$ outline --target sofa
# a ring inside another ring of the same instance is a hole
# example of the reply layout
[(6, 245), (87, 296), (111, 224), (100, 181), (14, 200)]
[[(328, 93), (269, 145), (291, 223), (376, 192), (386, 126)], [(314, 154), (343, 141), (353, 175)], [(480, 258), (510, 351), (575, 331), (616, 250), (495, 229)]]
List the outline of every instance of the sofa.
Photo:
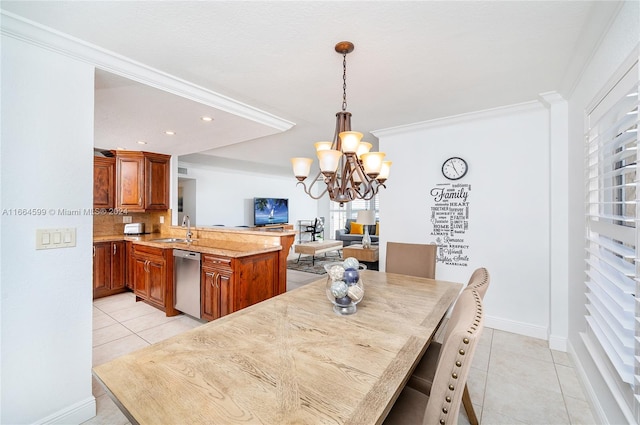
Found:
[[(343, 246), (348, 246), (354, 244), (359, 244), (362, 242), (363, 234), (355, 234), (351, 233), (351, 223), (356, 221), (353, 219), (347, 219), (346, 223), (344, 228), (336, 230), (335, 235), (335, 240), (343, 241)], [(379, 236), (376, 233), (376, 225), (369, 225), (369, 233), (371, 238), (372, 244), (377, 244), (379, 240)]]

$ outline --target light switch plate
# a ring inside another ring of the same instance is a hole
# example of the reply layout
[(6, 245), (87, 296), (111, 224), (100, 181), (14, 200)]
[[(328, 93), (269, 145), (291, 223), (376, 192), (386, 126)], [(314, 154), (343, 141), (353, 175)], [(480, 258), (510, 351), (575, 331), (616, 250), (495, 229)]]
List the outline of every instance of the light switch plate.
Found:
[(36, 229), (36, 250), (63, 248), (72, 247), (76, 247), (76, 228), (61, 228), (57, 229)]
[(132, 216), (123, 216), (123, 223), (132, 223)]

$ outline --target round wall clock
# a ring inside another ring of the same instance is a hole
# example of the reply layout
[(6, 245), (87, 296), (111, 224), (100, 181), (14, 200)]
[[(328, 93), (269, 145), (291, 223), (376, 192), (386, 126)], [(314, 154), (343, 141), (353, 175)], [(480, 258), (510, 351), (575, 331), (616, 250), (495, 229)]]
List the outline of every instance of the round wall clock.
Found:
[(463, 159), (458, 157), (451, 157), (444, 162), (442, 166), (442, 174), (448, 179), (452, 180), (456, 180), (460, 179), (465, 176), (468, 170), (467, 162)]

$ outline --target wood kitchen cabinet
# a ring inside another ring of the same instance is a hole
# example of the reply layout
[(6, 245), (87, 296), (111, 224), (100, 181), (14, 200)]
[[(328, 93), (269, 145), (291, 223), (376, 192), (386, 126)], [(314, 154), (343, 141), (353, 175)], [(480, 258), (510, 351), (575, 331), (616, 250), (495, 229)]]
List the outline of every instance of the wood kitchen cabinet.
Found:
[(94, 299), (119, 293), (125, 291), (125, 243), (122, 241), (115, 241), (111, 242), (102, 242), (94, 243), (93, 250), (93, 297)]
[(210, 321), (216, 319), (232, 312), (233, 304), (233, 271), (231, 267), (231, 259), (225, 257), (211, 256), (204, 256), (201, 269), (201, 313), (202, 319)]
[(126, 263), (125, 271), (125, 287), (130, 290), (134, 291), (133, 270), (133, 243), (130, 241), (125, 241), (125, 265)]
[(93, 204), (94, 208), (114, 208), (115, 202), (115, 179), (116, 175), (115, 168), (115, 158), (111, 157), (100, 157), (94, 156), (94, 164), (93, 179), (94, 183), (93, 200)]
[(174, 308), (173, 295), (173, 261), (172, 250), (134, 244), (133, 246), (131, 262), (133, 286), (136, 297), (136, 301), (142, 300), (164, 311), (167, 316), (172, 316), (180, 313)]
[(201, 307), (202, 319), (213, 320), (277, 295), (278, 281), (278, 252), (271, 252), (262, 254), (236, 258), (205, 254), (202, 257), (201, 288)]
[(156, 153), (129, 151), (116, 151), (116, 190), (115, 207), (132, 211), (165, 210), (169, 209), (170, 156)]

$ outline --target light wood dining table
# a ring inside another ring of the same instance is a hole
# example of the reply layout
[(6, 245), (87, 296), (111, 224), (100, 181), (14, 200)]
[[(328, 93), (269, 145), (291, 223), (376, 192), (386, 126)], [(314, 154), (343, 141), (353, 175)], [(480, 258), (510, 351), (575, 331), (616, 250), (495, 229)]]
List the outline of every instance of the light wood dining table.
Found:
[(132, 423), (147, 424), (375, 424), (383, 421), (428, 345), (441, 321), (461, 290), (462, 284), (374, 271), (362, 271), (365, 293), (354, 314), (343, 316), (334, 312), (325, 292), (326, 277), (101, 365), (94, 368), (94, 375)]

